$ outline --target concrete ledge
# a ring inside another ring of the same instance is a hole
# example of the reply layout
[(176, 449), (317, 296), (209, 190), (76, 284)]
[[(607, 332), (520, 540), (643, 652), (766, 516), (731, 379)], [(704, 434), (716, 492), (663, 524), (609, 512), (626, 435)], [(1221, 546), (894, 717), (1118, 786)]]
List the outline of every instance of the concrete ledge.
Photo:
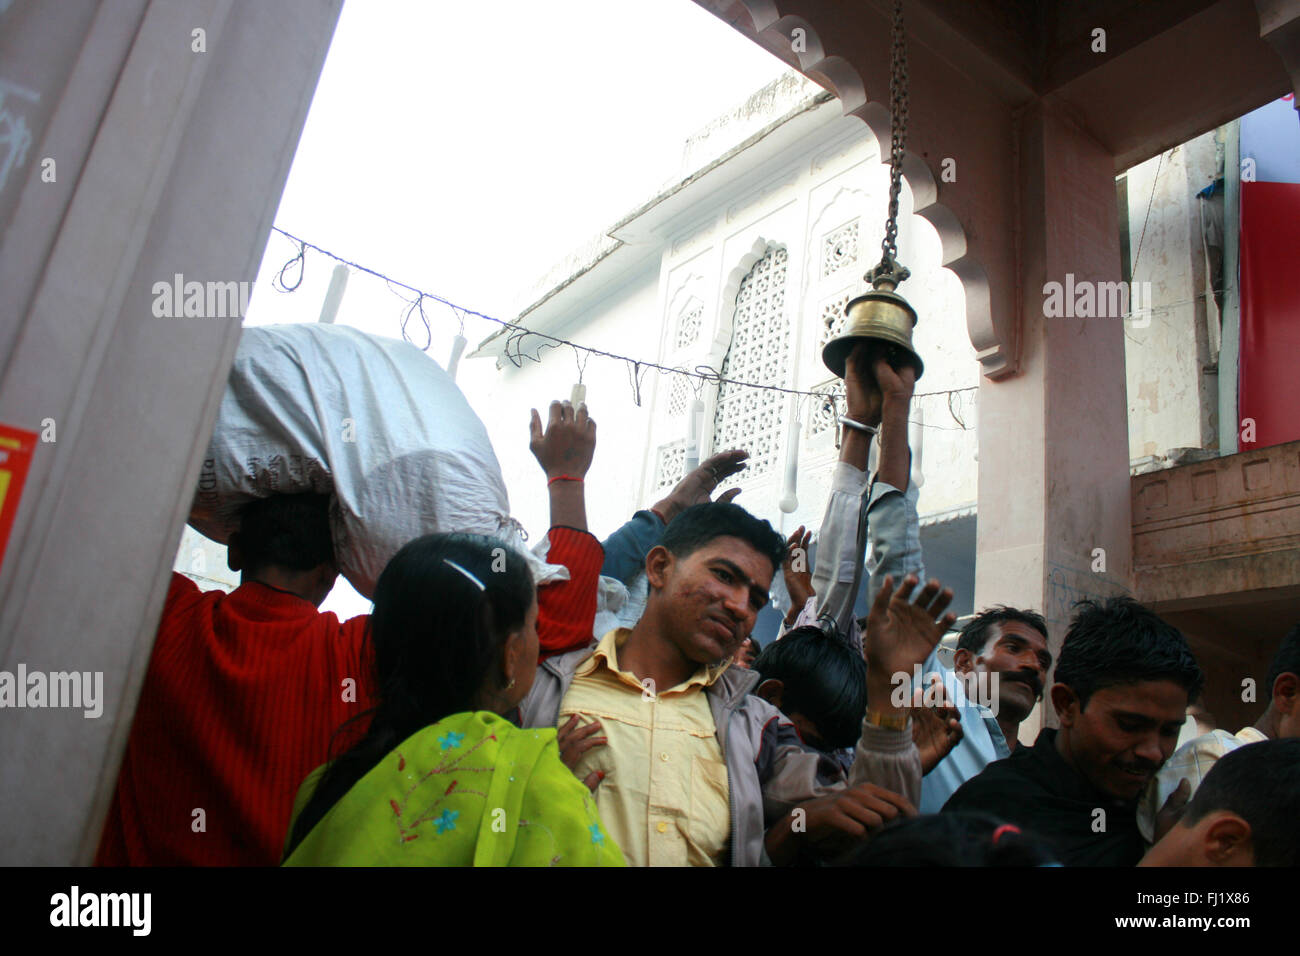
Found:
[(1132, 481), (1134, 586), (1139, 600), (1154, 602), (1181, 601), (1240, 592), (1264, 592), (1300, 586), (1300, 441), (1133, 477)]

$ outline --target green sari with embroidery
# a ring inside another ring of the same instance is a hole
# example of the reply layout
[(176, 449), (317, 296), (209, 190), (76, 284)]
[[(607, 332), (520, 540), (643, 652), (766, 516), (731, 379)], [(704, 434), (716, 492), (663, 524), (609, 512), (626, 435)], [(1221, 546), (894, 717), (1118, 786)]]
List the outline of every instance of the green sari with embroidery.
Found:
[[(327, 812), (283, 864), (287, 866), (625, 866), (623, 854), (603, 827), (590, 792), (560, 760), (555, 729), (521, 729), (491, 712), (454, 714), (414, 734), (388, 754)], [(292, 816), (295, 822), (323, 773), (323, 766), (312, 773), (300, 788)]]

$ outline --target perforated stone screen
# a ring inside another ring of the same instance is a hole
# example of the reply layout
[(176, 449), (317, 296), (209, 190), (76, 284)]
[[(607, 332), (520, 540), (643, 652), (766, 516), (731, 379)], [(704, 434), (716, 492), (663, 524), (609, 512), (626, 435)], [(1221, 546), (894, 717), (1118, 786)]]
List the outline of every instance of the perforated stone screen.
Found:
[[(790, 364), (790, 325), (784, 310), (788, 255), (784, 248), (770, 249), (741, 281), (737, 297), (731, 345), (721, 371), (723, 378), (746, 382), (788, 386)], [(779, 464), (785, 428), (786, 397), (782, 392), (721, 385), (714, 420), (714, 450), (742, 447), (750, 453), (746, 475), (756, 477), (770, 472)]]
[(822, 278), (827, 277), (838, 270), (857, 262), (859, 224), (857, 219), (824, 236), (822, 247)]
[(685, 439), (660, 446), (657, 453), (655, 488), (659, 489), (674, 486), (685, 476)]
[(844, 389), (842, 380), (834, 379), (816, 386), (811, 390), (818, 395), (810, 399), (811, 408), (807, 428), (809, 438), (838, 428), (838, 416), (843, 413), (844, 403)]
[(820, 360), (821, 351), (829, 340), (837, 336), (842, 332), (846, 320), (845, 309), (852, 293), (846, 292), (824, 303), (822, 310), (822, 321), (817, 351), (818, 360)]
[(703, 306), (697, 305), (682, 314), (679, 320), (675, 345), (678, 350), (686, 348), (694, 344), (698, 338), (702, 324)]
[(667, 415), (671, 418), (679, 418), (685, 413), (690, 395), (690, 388), (685, 378), (674, 374), (670, 388), (667, 406)]

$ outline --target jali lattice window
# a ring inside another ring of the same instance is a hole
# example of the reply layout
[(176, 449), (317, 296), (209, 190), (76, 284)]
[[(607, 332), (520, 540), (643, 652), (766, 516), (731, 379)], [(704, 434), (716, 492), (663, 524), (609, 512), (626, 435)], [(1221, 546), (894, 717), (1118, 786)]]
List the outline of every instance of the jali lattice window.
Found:
[(809, 398), (810, 412), (807, 430), (809, 438), (838, 428), (838, 416), (843, 413), (845, 400), (843, 382), (838, 378), (813, 387), (814, 396)]
[(660, 446), (657, 453), (655, 489), (675, 486), (685, 475), (685, 440), (680, 440)]
[(696, 305), (680, 316), (675, 344), (676, 348), (680, 350), (688, 347), (695, 343), (698, 338), (702, 323), (703, 305)]
[[(790, 329), (784, 308), (788, 255), (784, 248), (769, 249), (742, 280), (737, 295), (731, 345), (721, 371), (723, 378), (744, 382), (787, 386), (789, 373)], [(772, 471), (780, 461), (785, 430), (786, 396), (780, 392), (723, 384), (720, 388), (715, 416), (713, 448), (717, 451), (742, 447), (749, 452), (747, 475), (757, 476)]]
[(817, 350), (817, 359), (820, 363), (821, 351), (829, 340), (842, 333), (846, 319), (845, 309), (851, 297), (850, 293), (846, 292), (839, 296), (824, 303), (822, 310), (822, 322)]
[(687, 403), (690, 397), (689, 387), (685, 378), (679, 375), (673, 375), (667, 406), (668, 417), (675, 418), (682, 416), (687, 411)]
[(822, 270), (821, 274), (823, 278), (856, 261), (858, 248), (858, 220), (854, 220), (842, 227), (831, 232), (824, 237), (822, 245)]

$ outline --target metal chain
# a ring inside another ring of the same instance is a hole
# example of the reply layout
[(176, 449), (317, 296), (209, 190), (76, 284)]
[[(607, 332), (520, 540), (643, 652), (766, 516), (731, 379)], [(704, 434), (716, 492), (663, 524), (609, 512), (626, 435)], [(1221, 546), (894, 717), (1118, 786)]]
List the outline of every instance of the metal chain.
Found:
[(908, 118), (908, 83), (907, 60), (904, 38), (902, 0), (895, 0), (892, 33), (890, 92), (891, 123), (890, 184), (887, 222), (882, 247), (882, 260), (876, 271), (884, 273), (901, 271), (896, 262), (897, 250), (897, 220), (902, 174), (902, 164)]

